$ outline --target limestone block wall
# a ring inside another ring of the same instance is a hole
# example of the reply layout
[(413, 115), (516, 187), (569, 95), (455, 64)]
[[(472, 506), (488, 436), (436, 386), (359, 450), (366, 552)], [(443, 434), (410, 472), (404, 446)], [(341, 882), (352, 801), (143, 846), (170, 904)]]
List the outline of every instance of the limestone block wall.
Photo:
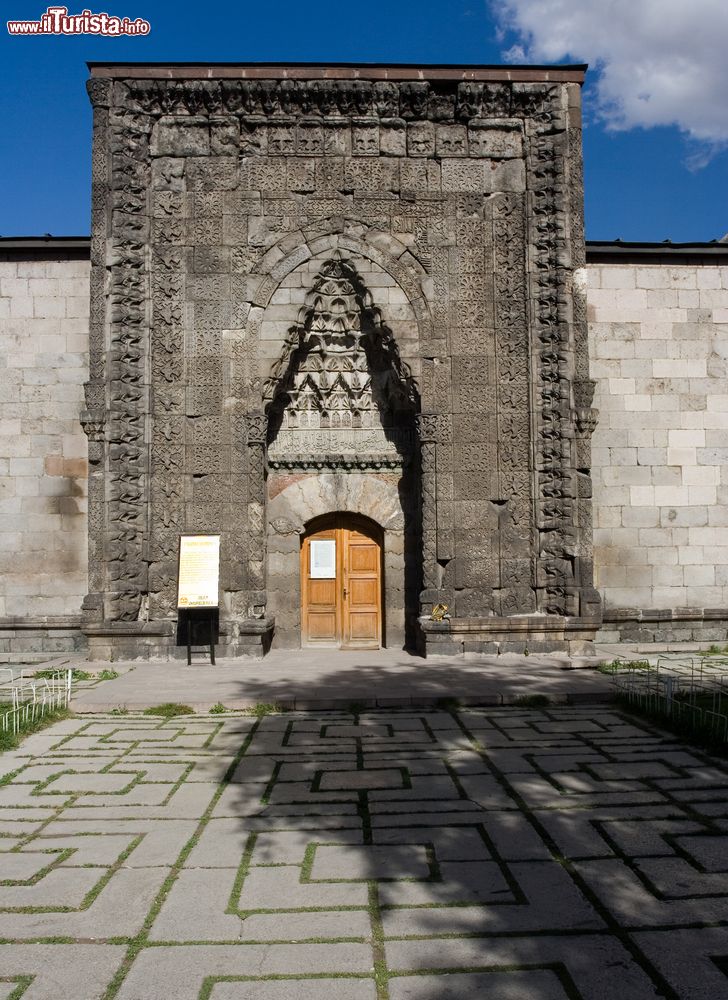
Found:
[(0, 655), (31, 649), (49, 652), (71, 650), (77, 642), (81, 601), (87, 589), (86, 438), (78, 420), (87, 368), (89, 299), (89, 260), (5, 259), (0, 256)]
[[(593, 439), (595, 583), (603, 595), (606, 619), (631, 620), (634, 635), (646, 637), (660, 631), (668, 638), (694, 638), (700, 624), (706, 638), (724, 639), (728, 602), (728, 267), (699, 264), (670, 265), (607, 264), (588, 266), (588, 292), (591, 371), (598, 384), (594, 403), (601, 415)], [(657, 618), (648, 609), (660, 609), (662, 626), (644, 624)], [(615, 614), (615, 608), (641, 611)]]

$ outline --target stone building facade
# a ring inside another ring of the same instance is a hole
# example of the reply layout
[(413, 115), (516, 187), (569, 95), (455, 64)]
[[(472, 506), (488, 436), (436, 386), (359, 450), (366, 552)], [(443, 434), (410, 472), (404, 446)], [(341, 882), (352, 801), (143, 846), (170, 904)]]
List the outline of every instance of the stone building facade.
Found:
[[(300, 557), (313, 529), (356, 517), (381, 548), (381, 643), (433, 652), (583, 648), (593, 637), (726, 638), (728, 596), (723, 539), (726, 488), (722, 446), (728, 271), (719, 247), (668, 265), (617, 247), (593, 249), (587, 268), (583, 238), (579, 93), (583, 68), (163, 67), (98, 65), (88, 85), (94, 106), (93, 223), (89, 263), (83, 246), (0, 244), (0, 310), (8, 314), (8, 382), (0, 406), (0, 462), (7, 461), (0, 621), (0, 654), (88, 645), (93, 657), (175, 656), (177, 554), (180, 534), (197, 531), (221, 534), (221, 651), (230, 654), (305, 644), (306, 574)], [(88, 516), (85, 507), (85, 440), (70, 410), (80, 413), (88, 442)], [(430, 610), (447, 603), (451, 620), (431, 623)], [(596, 426), (593, 500), (590, 437)], [(592, 536), (596, 543), (596, 588), (592, 568)], [(83, 538), (88, 527), (88, 583)]]
[[(313, 67), (136, 67), (92, 66), (90, 92), (94, 110), (90, 344), (85, 425), (89, 438), (89, 592), (84, 603), (84, 628), (93, 652), (163, 650), (174, 641), (177, 547), (185, 530), (221, 533), (223, 641), (233, 653), (276, 641), (300, 643), (299, 536), (312, 518), (337, 511), (363, 514), (384, 530), (386, 643), (417, 642), (450, 651), (465, 634), (474, 648), (497, 641), (552, 645), (590, 639), (599, 623), (599, 600), (592, 584), (588, 437), (591, 429), (582, 226), (580, 69), (522, 70)], [(419, 617), (441, 601), (450, 607), (452, 622), (431, 627)]]

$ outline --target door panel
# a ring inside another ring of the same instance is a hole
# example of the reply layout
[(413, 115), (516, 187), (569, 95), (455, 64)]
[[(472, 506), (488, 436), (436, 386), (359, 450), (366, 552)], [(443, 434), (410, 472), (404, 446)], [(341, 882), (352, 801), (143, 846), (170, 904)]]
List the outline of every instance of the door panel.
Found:
[(369, 580), (365, 579), (350, 578), (349, 589), (348, 587), (350, 604), (352, 610), (357, 608), (357, 606), (376, 606), (377, 602), (378, 580), (374, 579)]
[[(373, 641), (377, 638), (378, 622), (378, 616), (374, 613), (361, 613), (357, 612), (350, 615), (350, 627), (349, 644), (361, 645), (365, 648), (369, 648), (373, 646)], [(378, 641), (376, 645), (378, 648)]]
[[(382, 625), (382, 548), (380, 530), (353, 515), (334, 515), (305, 537), (301, 552), (302, 640), (304, 645), (358, 648), (377, 648), (381, 645)], [(335, 540), (335, 577), (327, 579), (317, 578), (322, 568), (311, 568), (311, 541)]]
[(334, 606), (336, 603), (336, 580), (331, 580), (311, 579), (309, 586), (309, 601), (311, 606), (320, 605), (327, 605)]
[(337, 635), (336, 622), (336, 613), (314, 612), (309, 615), (309, 639), (314, 642), (328, 644), (335, 644)]
[(364, 648), (374, 648), (379, 646), (381, 641), (381, 547), (376, 540), (355, 529), (346, 533), (342, 541), (345, 574), (343, 610), (343, 645)]
[(353, 572), (363, 571), (376, 572), (378, 567), (379, 553), (379, 546), (372, 544), (362, 544), (359, 540), (350, 539), (350, 570)]
[(312, 577), (311, 552), (310, 541), (315, 540), (336, 540), (336, 532), (334, 528), (328, 528), (306, 538), (301, 553), (302, 619), (302, 629), (304, 640), (307, 644), (332, 647), (339, 645), (340, 621), (340, 611), (337, 596), (338, 578), (323, 578)]

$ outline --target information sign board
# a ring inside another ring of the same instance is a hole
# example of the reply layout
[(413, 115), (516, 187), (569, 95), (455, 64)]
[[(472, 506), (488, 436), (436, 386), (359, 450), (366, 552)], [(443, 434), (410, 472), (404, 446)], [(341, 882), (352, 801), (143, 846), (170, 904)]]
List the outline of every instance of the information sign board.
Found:
[(220, 535), (181, 535), (180, 542), (178, 586), (178, 608), (218, 608), (218, 595)]

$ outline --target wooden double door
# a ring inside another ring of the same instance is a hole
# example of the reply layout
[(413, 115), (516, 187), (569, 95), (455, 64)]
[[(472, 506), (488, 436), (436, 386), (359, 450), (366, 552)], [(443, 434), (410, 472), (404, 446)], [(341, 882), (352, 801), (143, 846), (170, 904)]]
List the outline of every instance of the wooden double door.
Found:
[(364, 518), (351, 515), (337, 514), (315, 521), (304, 538), (301, 553), (302, 641), (303, 646), (320, 646), (346, 648), (379, 648), (382, 643), (382, 537), (378, 526)]

